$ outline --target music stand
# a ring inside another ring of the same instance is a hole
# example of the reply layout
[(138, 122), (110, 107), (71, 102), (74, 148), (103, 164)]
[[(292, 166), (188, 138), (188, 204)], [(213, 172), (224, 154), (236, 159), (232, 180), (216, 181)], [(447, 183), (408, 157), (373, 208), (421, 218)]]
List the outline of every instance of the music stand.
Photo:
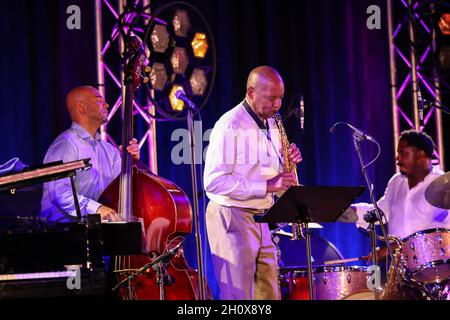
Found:
[(262, 223), (296, 223), (301, 224), (305, 228), (308, 266), (308, 273), (310, 300), (314, 299), (313, 284), (311, 244), (310, 232), (308, 227), (308, 223), (313, 222), (321, 223), (328, 222), (335, 222), (366, 188), (363, 186), (291, 186), (257, 222)]

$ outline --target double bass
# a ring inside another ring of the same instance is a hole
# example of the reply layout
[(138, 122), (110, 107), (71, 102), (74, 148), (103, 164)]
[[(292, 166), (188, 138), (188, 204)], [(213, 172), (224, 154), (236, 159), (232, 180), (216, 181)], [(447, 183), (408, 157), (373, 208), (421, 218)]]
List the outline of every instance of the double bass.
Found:
[[(108, 186), (99, 199), (101, 203), (113, 208), (120, 214), (125, 214), (128, 221), (133, 216), (141, 219), (144, 235), (143, 253), (139, 255), (121, 256), (116, 256), (112, 268), (119, 282), (149, 263), (168, 250), (176, 247), (179, 248), (164, 269), (165, 276), (161, 278), (153, 268), (148, 268), (145, 272), (129, 281), (128, 286), (119, 288), (121, 299), (154, 300), (163, 299), (172, 300), (197, 300), (199, 296), (198, 279), (197, 271), (190, 268), (184, 256), (181, 242), (184, 240), (184, 236), (192, 232), (192, 209), (189, 199), (183, 190), (174, 183), (155, 174), (141, 165), (137, 166), (125, 147), (133, 137), (133, 101), (134, 91), (140, 86), (145, 67), (145, 56), (142, 41), (133, 35), (127, 46), (124, 68), (124, 82), (125, 88), (122, 139), (122, 160), (121, 174)], [(163, 285), (158, 281), (163, 278), (172, 279)], [(207, 288), (205, 298), (211, 298), (211, 294)], [(161, 288), (163, 288), (163, 296), (161, 296)]]

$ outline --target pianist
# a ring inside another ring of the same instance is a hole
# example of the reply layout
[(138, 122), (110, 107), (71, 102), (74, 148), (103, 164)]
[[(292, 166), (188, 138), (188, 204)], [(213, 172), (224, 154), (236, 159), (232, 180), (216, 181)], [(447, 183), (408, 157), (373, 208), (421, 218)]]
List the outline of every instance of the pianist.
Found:
[[(83, 86), (72, 89), (66, 97), (66, 107), (72, 121), (71, 127), (59, 135), (49, 148), (44, 159), (44, 163), (59, 161), (67, 162), (81, 159), (90, 158), (91, 169), (77, 174), (74, 180), (82, 216), (92, 213), (99, 213), (102, 220), (110, 220), (113, 214), (116, 214), (115, 210), (97, 202), (101, 194), (112, 181), (120, 174), (121, 166), (121, 158), (119, 150), (106, 141), (102, 140), (98, 131), (101, 125), (107, 122), (108, 106), (98, 90), (89, 86)], [(41, 217), (48, 221), (63, 222), (71, 222), (76, 221), (76, 213), (71, 186), (69, 177), (44, 184), (41, 206)], [(128, 152), (132, 155), (135, 160), (139, 160), (140, 152), (136, 139), (132, 139), (127, 147)]]

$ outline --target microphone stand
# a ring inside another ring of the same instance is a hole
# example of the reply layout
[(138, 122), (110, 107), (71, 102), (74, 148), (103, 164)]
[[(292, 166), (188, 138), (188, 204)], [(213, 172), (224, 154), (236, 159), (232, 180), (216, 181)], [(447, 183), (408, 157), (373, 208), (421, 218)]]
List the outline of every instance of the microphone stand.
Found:
[(426, 108), (428, 106), (435, 108), (439, 110), (440, 110), (445, 113), (450, 114), (450, 110), (437, 99), (433, 98), (433, 100), (432, 101), (424, 100), (424, 108)]
[(126, 283), (127, 283), (127, 288), (129, 299), (132, 300), (131, 286), (130, 285), (132, 280), (133, 280), (138, 276), (142, 274), (146, 271), (151, 267), (155, 270), (160, 291), (160, 300), (165, 300), (164, 285), (165, 266), (169, 263), (172, 257), (174, 256), (181, 246), (182, 241), (176, 248), (176, 249), (169, 253), (169, 252), (164, 253), (159, 256), (151, 262), (146, 264), (136, 271), (137, 272), (132, 273), (127, 277), (118, 283), (112, 290), (113, 292), (115, 291)]
[[(403, 285), (402, 280), (399, 272), (398, 266), (393, 256), (393, 252), (388, 239), (386, 230), (382, 222), (383, 222), (382, 217), (383, 213), (379, 208), (375, 199), (373, 192), (373, 186), (368, 175), (362, 156), (360, 145), (360, 142), (365, 139), (364, 136), (354, 131), (353, 134), (353, 138), (354, 146), (359, 158), (363, 175), (365, 179), (369, 192), (370, 198), (374, 208), (375, 217), (371, 217), (371, 219), (368, 219), (371, 242), (372, 262), (374, 267), (376, 268), (375, 272), (378, 272), (378, 269), (376, 253), (376, 237), (375, 222), (379, 220), (380, 225), (386, 244), (397, 278), (401, 288)], [(379, 300), (379, 288), (375, 287), (375, 300)], [(377, 142), (378, 148), (379, 146)]]
[(153, 269), (155, 270), (157, 278), (158, 279), (157, 282), (159, 286), (160, 298), (160, 300), (165, 300), (165, 293), (164, 288), (165, 282), (164, 284), (165, 278), (164, 279), (166, 272), (165, 267), (166, 263), (164, 263), (161, 261), (158, 263), (153, 265)]
[(195, 151), (195, 138), (194, 127), (193, 112), (196, 108), (192, 101), (187, 102), (183, 100), (188, 108), (188, 113), (187, 122), (190, 139), (191, 172), (192, 185), (193, 191), (193, 221), (195, 229), (195, 234), (197, 255), (198, 277), (199, 295), (198, 300), (205, 300), (205, 287), (203, 273), (202, 245), (200, 230), (199, 218), (198, 201), (197, 176), (196, 172)]

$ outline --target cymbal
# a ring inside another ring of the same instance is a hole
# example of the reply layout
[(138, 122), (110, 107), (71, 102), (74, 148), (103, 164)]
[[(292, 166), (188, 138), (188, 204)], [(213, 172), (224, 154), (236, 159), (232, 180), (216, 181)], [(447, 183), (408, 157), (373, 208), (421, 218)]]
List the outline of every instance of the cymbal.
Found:
[(450, 209), (450, 171), (440, 176), (433, 180), (430, 184), (425, 191), (425, 197), (428, 202), (433, 206), (445, 209)]

